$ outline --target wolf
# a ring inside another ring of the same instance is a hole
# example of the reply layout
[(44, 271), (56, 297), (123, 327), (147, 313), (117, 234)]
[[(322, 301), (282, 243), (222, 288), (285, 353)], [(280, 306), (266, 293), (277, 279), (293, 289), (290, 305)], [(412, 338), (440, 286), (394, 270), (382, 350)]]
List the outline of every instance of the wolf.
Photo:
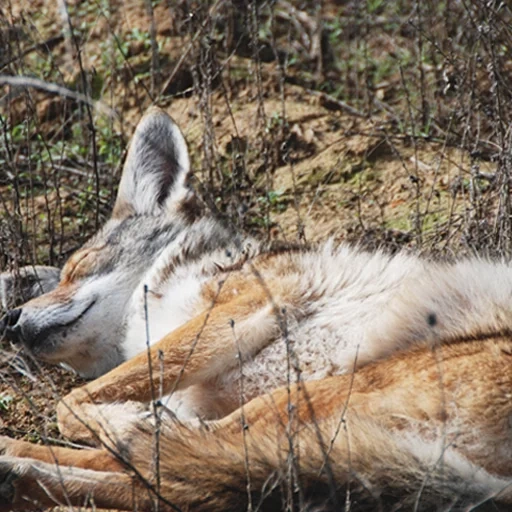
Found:
[(56, 286), (54, 275), (30, 301), (7, 312), (2, 324), (6, 337), (44, 362), (63, 364), (91, 381), (67, 395), (57, 405), (58, 426), (65, 437), (96, 447), (83, 450), (30, 444), (0, 436), (0, 510), (23, 509), (60, 503), (132, 510), (321, 510), (462, 509), (489, 502), (512, 507), (512, 267), (508, 262), (471, 258), (446, 264), (402, 252), (393, 255), (329, 241), (316, 247), (266, 243), (236, 231), (203, 208), (191, 185), (190, 157), (183, 134), (167, 113), (153, 107), (139, 122), (129, 147), (112, 215), (104, 227), (66, 262)]

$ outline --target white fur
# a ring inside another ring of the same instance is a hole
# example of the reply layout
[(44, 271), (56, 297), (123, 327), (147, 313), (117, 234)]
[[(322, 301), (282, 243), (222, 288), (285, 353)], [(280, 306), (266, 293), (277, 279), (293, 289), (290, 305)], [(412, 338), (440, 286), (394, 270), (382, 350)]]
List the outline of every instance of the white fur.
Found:
[[(442, 468), (447, 467), (463, 481), (468, 482), (474, 489), (480, 488), (482, 493), (487, 493), (489, 498), (512, 493), (512, 481), (508, 478), (502, 478), (490, 474), (480, 467), (472, 463), (451, 446), (446, 444), (445, 440), (441, 437), (433, 442), (426, 441), (422, 438), (411, 434), (407, 434), (400, 436), (400, 434), (393, 434), (398, 443), (402, 446), (405, 453), (409, 453), (415, 457), (424, 464), (431, 467), (431, 472), (436, 471), (442, 473)], [(429, 478), (429, 472), (423, 478)]]
[[(180, 279), (173, 279), (165, 288), (163, 296), (150, 285), (146, 285), (145, 279), (137, 288), (131, 300), (127, 315), (127, 330), (122, 349), (127, 360), (145, 350), (149, 341), (150, 345), (161, 339), (193, 317), (200, 299), (201, 281), (197, 276), (191, 275)], [(145, 290), (145, 284), (147, 288), (147, 294)]]

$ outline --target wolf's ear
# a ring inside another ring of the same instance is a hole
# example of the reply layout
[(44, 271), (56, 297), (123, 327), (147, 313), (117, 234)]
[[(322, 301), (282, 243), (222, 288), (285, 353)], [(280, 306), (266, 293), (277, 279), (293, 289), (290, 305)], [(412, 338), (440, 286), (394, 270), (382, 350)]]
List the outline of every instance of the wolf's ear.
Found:
[(180, 130), (168, 114), (157, 108), (151, 108), (140, 121), (131, 140), (120, 183), (117, 197), (113, 212), (113, 217), (121, 218), (131, 215), (157, 215), (176, 205), (180, 200), (185, 198), (190, 191), (186, 184), (188, 174), (190, 169), (189, 154), (186, 142)]

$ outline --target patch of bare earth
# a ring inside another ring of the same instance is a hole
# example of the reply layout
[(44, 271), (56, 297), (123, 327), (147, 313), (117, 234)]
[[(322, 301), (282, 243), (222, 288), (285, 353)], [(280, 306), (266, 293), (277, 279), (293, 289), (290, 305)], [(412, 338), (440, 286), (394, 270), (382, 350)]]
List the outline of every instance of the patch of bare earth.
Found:
[(82, 382), (79, 378), (62, 369), (40, 365), (14, 350), (10, 349), (0, 352), (0, 434), (32, 441), (55, 441), (61, 439), (57, 428), (55, 414), (55, 405), (57, 400)]

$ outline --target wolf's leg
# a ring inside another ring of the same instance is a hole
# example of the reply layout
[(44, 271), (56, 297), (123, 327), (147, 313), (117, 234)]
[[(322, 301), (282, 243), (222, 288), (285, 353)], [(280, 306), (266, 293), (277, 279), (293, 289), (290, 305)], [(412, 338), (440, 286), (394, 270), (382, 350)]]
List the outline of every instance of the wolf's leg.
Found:
[(61, 401), (57, 408), (59, 424), (62, 433), (71, 438), (94, 443), (90, 430), (97, 426), (94, 416), (94, 408), (88, 408), (92, 413), (87, 414), (87, 405), (94, 403), (108, 403), (131, 400), (142, 402), (151, 402), (153, 389), (161, 390), (163, 394), (214, 378), (239, 364), (239, 355), (243, 358), (253, 355), (278, 335), (281, 329), (281, 313), (269, 296), (269, 289), (257, 286), (250, 291), (218, 305), (191, 320), (162, 339), (150, 349), (151, 373), (146, 352), (140, 354), (103, 376), (72, 392)]
[[(140, 482), (126, 473), (85, 469), (74, 467), (60, 466), (31, 459), (2, 456), (0, 460), (0, 511), (23, 510), (38, 510), (42, 507), (52, 507), (58, 504), (70, 506), (83, 506), (87, 504), (100, 508), (126, 510), (151, 510), (152, 503), (151, 499)], [(83, 450), (75, 450), (81, 454)], [(161, 505), (160, 510), (166, 510)]]
[(47, 463), (57, 464), (61, 466), (71, 466), (104, 471), (121, 471), (123, 467), (118, 458), (110, 454), (107, 450), (95, 449), (84, 449), (80, 450), (55, 446), (44, 446), (13, 439), (4, 436), (0, 436), (0, 456), (15, 457), (19, 458), (26, 457)]
[(502, 339), (457, 344), (434, 352), (427, 349), (398, 354), (387, 360), (361, 368), (354, 374), (337, 376), (315, 381), (304, 382), (275, 390), (271, 394), (259, 396), (224, 418), (209, 425), (210, 430), (240, 434), (241, 427), (285, 430), (323, 422), (327, 419), (337, 419), (339, 427), (355, 415), (372, 419), (390, 431), (403, 433), (404, 438), (424, 435), (461, 454), (470, 461), (490, 473), (510, 478), (512, 474), (512, 439), (511, 434), (512, 402), (509, 397), (512, 387), (512, 342)]

